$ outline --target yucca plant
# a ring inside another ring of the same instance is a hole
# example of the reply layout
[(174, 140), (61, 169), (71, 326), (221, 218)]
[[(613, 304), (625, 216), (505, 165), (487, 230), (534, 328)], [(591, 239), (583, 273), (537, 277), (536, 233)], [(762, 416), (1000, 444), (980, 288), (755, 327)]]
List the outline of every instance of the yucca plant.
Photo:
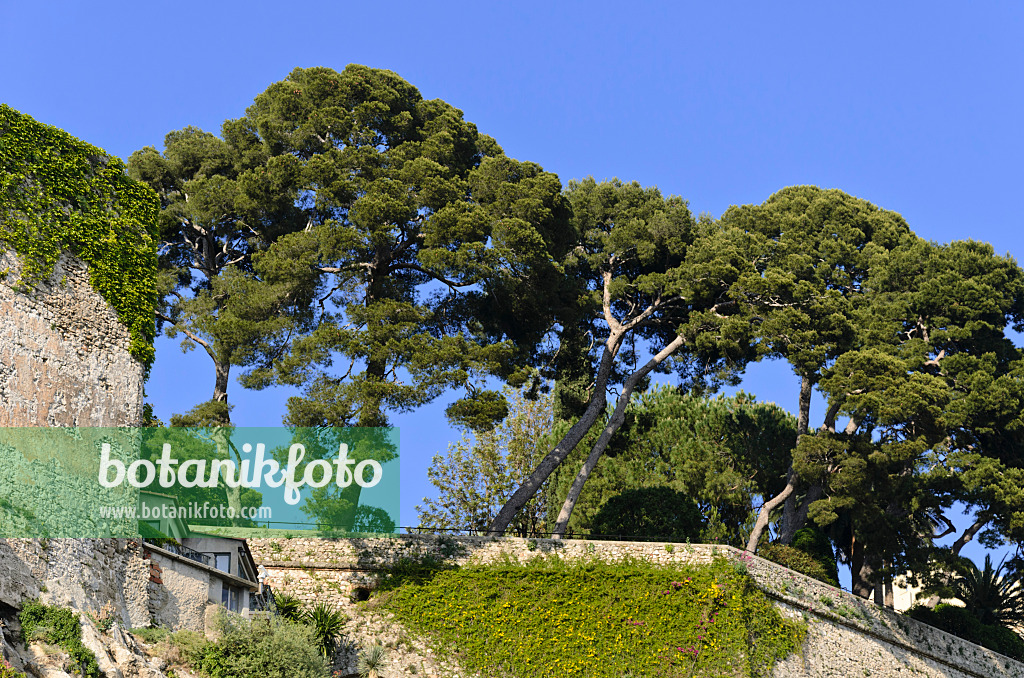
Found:
[(296, 622), (301, 621), (303, 616), (303, 605), (301, 601), (293, 596), (286, 594), (275, 594), (273, 599), (274, 603), (274, 607), (278, 615), (286, 620)]
[(330, 658), (333, 654), (347, 618), (342, 611), (330, 607), (321, 601), (306, 611), (302, 620), (312, 628), (316, 639), (317, 646), (322, 656)]
[(386, 656), (384, 647), (378, 644), (371, 647), (361, 654), (357, 664), (357, 672), (361, 678), (379, 678), (384, 667)]

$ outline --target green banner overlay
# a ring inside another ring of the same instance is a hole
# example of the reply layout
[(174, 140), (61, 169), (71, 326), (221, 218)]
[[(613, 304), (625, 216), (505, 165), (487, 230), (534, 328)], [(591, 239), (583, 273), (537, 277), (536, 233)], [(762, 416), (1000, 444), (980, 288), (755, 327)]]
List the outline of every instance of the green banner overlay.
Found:
[(296, 532), (322, 535), (395, 533), (399, 518), (399, 432), (397, 428), (320, 428), (242, 427), (190, 428), (155, 427), (133, 428), (0, 428), (0, 537), (116, 537), (181, 538), (194, 533), (233, 534), (249, 536)]

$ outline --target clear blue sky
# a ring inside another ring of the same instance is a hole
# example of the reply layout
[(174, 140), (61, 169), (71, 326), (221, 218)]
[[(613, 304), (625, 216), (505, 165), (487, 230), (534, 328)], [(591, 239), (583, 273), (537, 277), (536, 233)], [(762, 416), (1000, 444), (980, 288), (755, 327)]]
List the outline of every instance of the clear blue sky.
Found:
[[(143, 145), (161, 146), (165, 133), (192, 124), (217, 133), (224, 119), (238, 117), (255, 96), (297, 66), (342, 67), (353, 62), (396, 71), (429, 98), (442, 98), (459, 108), (513, 157), (539, 163), (565, 180), (590, 176), (638, 181), (687, 198), (693, 211), (719, 215), (731, 204), (758, 203), (780, 188), (798, 183), (838, 188), (900, 213), (921, 236), (943, 242), (967, 237), (991, 242), (999, 253), (1024, 254), (1024, 218), (1020, 204), (1024, 134), (1024, 4), (1008, 2), (795, 3), (514, 3), (174, 2), (0, 2), (0, 101), (125, 158)], [(458, 435), (443, 424), (443, 403), (394, 419), (403, 436), (403, 524), (414, 524), (416, 501), (431, 490), (424, 473), (431, 456)], [(210, 397), (213, 377), (203, 354), (181, 355), (175, 344), (163, 338), (147, 391), (163, 419)], [(785, 367), (764, 365), (750, 369), (744, 389), (794, 410), (798, 385)], [(236, 386), (231, 395), (238, 425), (260, 425), (279, 420), (286, 392), (249, 393)]]

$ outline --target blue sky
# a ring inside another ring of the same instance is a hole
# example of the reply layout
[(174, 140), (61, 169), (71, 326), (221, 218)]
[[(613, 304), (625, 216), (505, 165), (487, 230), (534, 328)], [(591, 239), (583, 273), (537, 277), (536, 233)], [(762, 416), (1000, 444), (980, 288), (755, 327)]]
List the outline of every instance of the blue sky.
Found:
[[(224, 119), (239, 117), (255, 96), (297, 66), (342, 67), (351, 62), (395, 70), (429, 98), (446, 99), (518, 159), (536, 162), (563, 178), (632, 179), (688, 199), (693, 210), (719, 216), (729, 205), (761, 202), (778, 189), (799, 183), (837, 188), (902, 214), (919, 235), (941, 242), (969, 238), (991, 242), (999, 253), (1024, 254), (1024, 222), (1019, 201), (1024, 139), (1020, 118), (1024, 105), (1024, 4), (1007, 2), (972, 4), (944, 2), (840, 3), (503, 3), (187, 2), (165, 3), (0, 1), (0, 101), (125, 158), (141, 146), (161, 146), (165, 133), (192, 124), (217, 133)], [(459, 435), (445, 426), (440, 403), (394, 419), (403, 436), (403, 524), (414, 524), (416, 502), (430, 490), (425, 471), (431, 457)], [(181, 355), (175, 344), (163, 338), (147, 391), (163, 419), (210, 397), (213, 377), (203, 354)], [(743, 389), (794, 410), (798, 385), (784, 366), (760, 364), (749, 370)], [(247, 392), (235, 386), (233, 419), (241, 425), (265, 425), (280, 418), (286, 391)]]

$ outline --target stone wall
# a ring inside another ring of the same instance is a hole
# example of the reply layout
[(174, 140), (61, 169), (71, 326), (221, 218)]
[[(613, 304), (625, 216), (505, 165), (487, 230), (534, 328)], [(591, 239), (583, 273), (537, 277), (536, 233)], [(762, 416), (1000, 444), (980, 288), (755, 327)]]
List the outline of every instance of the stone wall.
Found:
[(17, 608), (26, 600), (41, 598), (47, 603), (67, 606), (98, 615), (105, 605), (112, 602), (119, 621), (127, 628), (148, 625), (151, 617), (146, 594), (149, 583), (149, 564), (144, 559), (138, 542), (125, 539), (0, 539), (0, 603)]
[(130, 539), (10, 539), (0, 539), (0, 611), (19, 608), (25, 601), (39, 598), (45, 602), (99, 615), (109, 603), (113, 604), (117, 621), (126, 629), (154, 625), (172, 629), (205, 630), (210, 608), (220, 599), (220, 588), (225, 577), (237, 586), (245, 586), (246, 582), (155, 546)]
[(0, 272), (8, 272), (0, 284), (0, 426), (131, 426), (140, 423), (142, 410), (143, 367), (129, 354), (130, 334), (118, 319), (116, 313), (91, 286), (85, 264), (76, 257), (62, 256), (51, 277), (31, 290), (13, 288), (21, 265), (14, 253), (0, 250)]
[(835, 678), (853, 676), (893, 678), (911, 675), (956, 678), (1024, 678), (1024, 665), (806, 576), (730, 547), (705, 545), (475, 537), (437, 537), (425, 535), (404, 535), (397, 537), (339, 539), (273, 538), (247, 540), (255, 561), (267, 568), (274, 592), (285, 592), (308, 602), (322, 601), (347, 608), (374, 586), (377, 572), (402, 558), (421, 559), (428, 556), (452, 564), (485, 563), (508, 559), (523, 562), (535, 557), (554, 555), (568, 561), (637, 559), (660, 564), (707, 563), (720, 556), (741, 563), (786, 616), (807, 620), (808, 636), (801, 655), (793, 655), (776, 667), (774, 678)]

